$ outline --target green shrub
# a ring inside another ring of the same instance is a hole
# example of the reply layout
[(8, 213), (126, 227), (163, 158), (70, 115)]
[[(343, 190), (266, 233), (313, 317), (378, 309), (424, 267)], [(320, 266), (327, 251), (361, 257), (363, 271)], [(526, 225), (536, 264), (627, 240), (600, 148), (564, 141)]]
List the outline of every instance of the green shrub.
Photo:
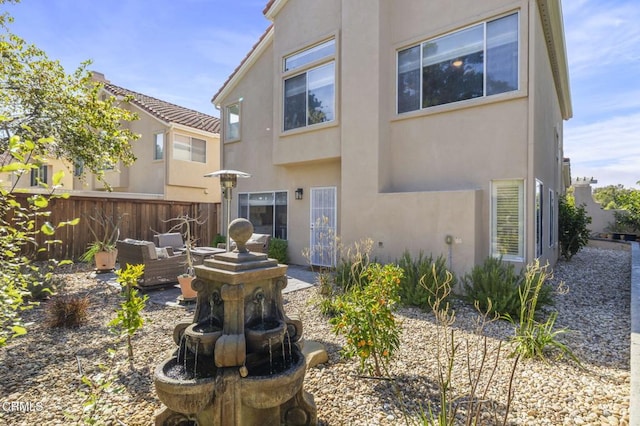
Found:
[[(437, 283), (444, 282), (447, 278), (447, 274), (446, 261), (444, 257), (440, 256), (434, 260), (432, 255), (425, 257), (423, 252), (421, 251), (416, 259), (413, 259), (408, 251), (404, 251), (403, 255), (397, 262), (398, 266), (403, 270), (403, 277), (401, 281), (399, 292), (401, 302), (406, 305), (410, 305), (427, 309), (431, 306), (433, 297), (441, 298), (442, 286)], [(451, 278), (452, 282), (449, 285), (455, 285), (455, 279)]]
[(288, 241), (283, 239), (275, 238), (270, 239), (268, 254), (269, 258), (276, 259), (279, 263), (283, 264), (287, 264), (289, 260), (288, 257)]
[(583, 247), (587, 245), (589, 239), (590, 231), (586, 228), (592, 221), (591, 217), (587, 216), (584, 205), (576, 207), (574, 199), (566, 197), (560, 197), (559, 202), (559, 239), (561, 256), (567, 260), (569, 260)]
[(220, 244), (226, 244), (226, 236), (219, 234), (217, 234), (213, 239), (211, 246), (213, 247), (217, 247), (219, 243)]
[(401, 327), (393, 315), (399, 301), (398, 290), (403, 271), (398, 266), (389, 264), (384, 266), (373, 262), (367, 266), (362, 275), (367, 280), (368, 284), (364, 286), (354, 285), (351, 290), (338, 298), (336, 305), (340, 313), (330, 321), (336, 334), (343, 335), (346, 339), (346, 343), (341, 352), (344, 357), (348, 359), (355, 357), (360, 358), (360, 369), (379, 376), (388, 370), (388, 363), (399, 346)]
[(370, 238), (355, 243), (351, 246), (341, 250), (343, 254), (337, 264), (335, 269), (334, 280), (338, 288), (345, 292), (349, 292), (354, 286), (366, 286), (368, 282), (366, 273), (365, 272), (370, 264), (374, 263), (370, 256), (372, 248), (373, 242)]
[[(478, 309), (488, 313), (497, 313), (501, 315), (508, 315), (519, 318), (522, 305), (520, 293), (525, 283), (525, 275), (523, 271), (516, 274), (514, 265), (503, 261), (501, 258), (488, 257), (482, 265), (475, 266), (470, 273), (466, 274), (462, 280), (465, 293), (464, 298), (471, 303), (478, 303)], [(544, 284), (536, 294), (537, 302), (536, 306), (541, 307), (552, 304), (552, 288)], [(528, 289), (525, 300), (529, 300), (533, 295), (533, 289)]]
[(545, 282), (551, 276), (548, 270), (548, 265), (541, 267), (537, 259), (535, 262), (527, 266), (524, 276), (524, 282), (519, 293), (520, 302), (519, 320), (515, 321), (509, 314), (504, 317), (515, 325), (515, 334), (512, 340), (515, 346), (512, 356), (518, 355), (527, 358), (537, 358), (545, 360), (546, 356), (545, 350), (549, 347), (554, 348), (560, 351), (559, 358), (566, 354), (579, 365), (579, 360), (565, 344), (557, 340), (557, 336), (567, 332), (565, 328), (554, 330), (555, 322), (557, 318), (557, 312), (552, 312), (544, 323), (536, 321), (535, 316), (539, 299), (546, 287)]

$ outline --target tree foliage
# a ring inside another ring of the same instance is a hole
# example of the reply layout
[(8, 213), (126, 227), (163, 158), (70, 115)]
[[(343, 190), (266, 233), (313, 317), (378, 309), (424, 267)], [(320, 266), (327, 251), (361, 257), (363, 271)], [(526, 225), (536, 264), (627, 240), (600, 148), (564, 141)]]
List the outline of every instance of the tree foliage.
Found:
[(590, 233), (588, 226), (592, 220), (586, 213), (585, 205), (575, 206), (575, 199), (567, 197), (560, 197), (559, 202), (559, 238), (561, 254), (566, 260), (570, 260), (581, 248), (587, 245)]
[[(19, 310), (29, 308), (28, 298), (30, 294), (29, 289), (34, 284), (49, 279), (54, 267), (58, 265), (58, 261), (50, 260), (45, 268), (33, 263), (34, 254), (46, 250), (47, 246), (56, 243), (54, 233), (60, 227), (77, 224), (77, 220), (66, 221), (55, 224), (49, 221), (50, 215), (48, 208), (51, 199), (67, 195), (56, 195), (54, 192), (62, 178), (62, 173), (57, 173), (53, 178), (52, 186), (41, 183), (41, 187), (49, 192), (44, 194), (39, 193), (28, 196), (26, 205), (21, 204), (9, 190), (0, 186), (0, 346), (2, 346), (11, 338), (25, 333), (26, 329), (22, 323), (18, 314)], [(10, 159), (0, 165), (0, 174), (11, 171), (14, 167), (25, 171), (35, 167), (34, 163), (27, 163), (23, 161), (29, 155), (36, 163), (42, 160), (34, 153), (36, 146), (45, 145), (50, 141), (45, 138), (35, 142), (21, 139), (17, 136), (13, 136), (9, 139), (8, 148), (4, 155)], [(36, 239), (40, 233), (48, 237), (43, 246), (38, 246)], [(0, 126), (4, 120), (0, 115)]]
[[(8, 28), (13, 18), (5, 11), (0, 9), (0, 180), (11, 175), (19, 176), (45, 164), (50, 157), (64, 159), (71, 164), (81, 164), (100, 179), (103, 169), (121, 163), (127, 165), (135, 160), (129, 143), (138, 137), (122, 127), (122, 123), (135, 118), (134, 114), (119, 107), (114, 97), (103, 98), (100, 92), (100, 85), (92, 81), (87, 62), (81, 64), (73, 74), (67, 75), (58, 61), (50, 60), (43, 51), (12, 34)], [(25, 333), (26, 329), (20, 318), (19, 311), (31, 307), (29, 287), (48, 279), (59, 262), (50, 259), (44, 267), (34, 262), (36, 255), (59, 241), (55, 239), (56, 230), (60, 227), (77, 224), (78, 218), (51, 224), (49, 206), (52, 198), (69, 196), (56, 193), (65, 172), (61, 171), (55, 173), (50, 184), (39, 182), (40, 190), (28, 196), (25, 203), (18, 200), (7, 182), (0, 181), (0, 346), (5, 345), (9, 339)], [(18, 1), (0, 0), (0, 7)], [(45, 235), (44, 244), (38, 245), (40, 235)]]
[(120, 161), (125, 165), (130, 165), (135, 161), (130, 142), (137, 139), (137, 135), (122, 127), (122, 123), (136, 119), (135, 114), (119, 106), (119, 100), (112, 96), (101, 97), (101, 84), (91, 79), (91, 72), (87, 70), (90, 61), (83, 62), (73, 74), (67, 74), (59, 61), (49, 59), (45, 52), (30, 44), (10, 31), (8, 26), (11, 20), (6, 11), (0, 23), (0, 113), (5, 118), (0, 129), (0, 152), (6, 152), (11, 136), (18, 136), (23, 140), (37, 141), (42, 138), (51, 138), (51, 143), (34, 145), (34, 154), (65, 159), (71, 164), (80, 164), (101, 179), (104, 169), (114, 167)]
[(630, 189), (617, 194), (615, 198), (615, 201), (619, 208), (624, 211), (616, 215), (616, 221), (620, 223), (623, 227), (635, 232), (640, 232), (640, 190)]
[(603, 208), (608, 209), (616, 209), (620, 208), (618, 202), (618, 198), (622, 195), (634, 190), (625, 188), (621, 183), (616, 185), (609, 185), (604, 187), (594, 188), (593, 192), (593, 196), (594, 200), (600, 204)]

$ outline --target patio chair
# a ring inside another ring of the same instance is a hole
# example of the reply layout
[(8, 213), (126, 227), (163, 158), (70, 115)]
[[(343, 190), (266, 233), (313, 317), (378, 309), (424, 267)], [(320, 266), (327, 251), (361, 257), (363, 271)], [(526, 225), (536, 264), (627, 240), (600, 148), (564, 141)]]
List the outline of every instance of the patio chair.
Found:
[(153, 242), (127, 239), (117, 241), (118, 257), (121, 268), (125, 268), (127, 264), (135, 265), (140, 264), (144, 265), (144, 270), (143, 274), (138, 281), (138, 286), (142, 289), (154, 288), (166, 286), (173, 283), (177, 283), (177, 276), (185, 272), (186, 258), (186, 254), (174, 254), (171, 247), (157, 248)]
[[(249, 251), (263, 253), (268, 254), (269, 247), (271, 236), (268, 234), (258, 234), (254, 233), (246, 243), (246, 247)], [(216, 246), (219, 248), (226, 248), (226, 243), (220, 243)], [(231, 239), (231, 250), (234, 250), (236, 246), (235, 242)]]
[(161, 248), (169, 247), (173, 249), (174, 254), (178, 254), (184, 252), (186, 249), (182, 234), (178, 232), (172, 233), (165, 233), (157, 234), (153, 236), (155, 246)]

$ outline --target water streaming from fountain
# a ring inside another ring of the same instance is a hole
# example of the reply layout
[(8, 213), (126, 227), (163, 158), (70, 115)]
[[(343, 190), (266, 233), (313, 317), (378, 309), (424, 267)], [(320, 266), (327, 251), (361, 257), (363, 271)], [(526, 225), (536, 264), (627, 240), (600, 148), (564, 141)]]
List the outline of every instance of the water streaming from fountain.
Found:
[(278, 424), (283, 426), (316, 425), (317, 417), (313, 397), (304, 390), (305, 358), (302, 352), (302, 322), (286, 317), (282, 304), (281, 291), (286, 285), (286, 267), (263, 254), (246, 252), (245, 244), (253, 231), (250, 221), (236, 219), (229, 227), (229, 236), (236, 242), (237, 248), (234, 252), (219, 254), (195, 267), (196, 277), (192, 285), (198, 292), (193, 322), (175, 326), (174, 340), (178, 346), (177, 354), (158, 366), (155, 371), (154, 380), (157, 395), (167, 408), (156, 416), (156, 425), (168, 426), (193, 424), (218, 426)]

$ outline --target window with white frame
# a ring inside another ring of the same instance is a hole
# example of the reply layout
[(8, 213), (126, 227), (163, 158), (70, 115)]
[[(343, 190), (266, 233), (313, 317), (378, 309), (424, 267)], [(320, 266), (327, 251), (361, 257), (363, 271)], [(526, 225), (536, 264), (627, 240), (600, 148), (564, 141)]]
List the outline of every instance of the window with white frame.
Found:
[(154, 134), (154, 160), (162, 160), (164, 157), (164, 133), (158, 133)]
[(536, 221), (535, 225), (536, 231), (536, 257), (540, 257), (542, 255), (543, 247), (543, 235), (544, 225), (543, 227), (544, 205), (543, 184), (540, 180), (536, 180), (535, 193), (535, 217)]
[(524, 260), (524, 185), (523, 180), (500, 180), (498, 181), (493, 181), (491, 187), (491, 254), (496, 257), (501, 256), (506, 260), (520, 261)]
[(287, 240), (288, 205), (288, 197), (286, 191), (278, 191), (276, 192), (266, 192), (242, 193), (238, 195), (239, 216), (248, 219), (253, 225), (255, 233), (268, 234), (274, 237)]
[(31, 169), (30, 176), (30, 186), (34, 187), (43, 184), (49, 184), (50, 166), (42, 165), (37, 168)]
[(548, 213), (549, 221), (549, 247), (555, 247), (556, 238), (555, 234), (556, 230), (555, 221), (555, 193), (552, 188), (549, 191)]
[(173, 151), (173, 159), (197, 162), (206, 163), (206, 141), (201, 139), (178, 134), (174, 134)]
[(284, 59), (283, 70), (284, 74), (283, 125), (284, 131), (295, 129), (325, 122), (333, 121), (335, 117), (335, 39), (331, 39), (298, 53), (289, 56)]
[(225, 141), (234, 141), (240, 139), (240, 103), (238, 102), (225, 107)]
[(432, 39), (399, 51), (397, 55), (397, 112), (402, 113), (459, 101), (518, 90), (518, 30), (519, 14), (515, 13), (494, 20), (488, 21)]

